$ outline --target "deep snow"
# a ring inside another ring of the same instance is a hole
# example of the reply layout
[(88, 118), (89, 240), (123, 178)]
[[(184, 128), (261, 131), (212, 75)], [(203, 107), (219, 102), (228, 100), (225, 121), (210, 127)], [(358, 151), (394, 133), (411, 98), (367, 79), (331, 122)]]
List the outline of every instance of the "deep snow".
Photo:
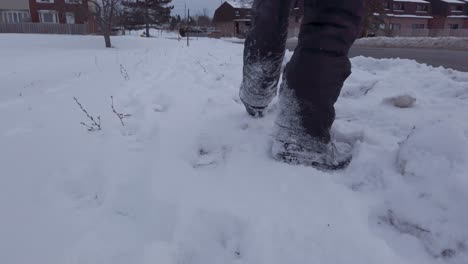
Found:
[[(269, 157), (271, 128), (277, 111), (274, 103), (265, 119), (249, 119), (238, 99), (238, 86), (241, 80), (242, 46), (220, 40), (206, 39), (193, 40), (190, 47), (174, 39), (148, 39), (131, 36), (113, 38), (115, 49), (104, 49), (101, 37), (84, 36), (21, 35), (1, 34), (0, 43), (0, 263), (100, 263), (234, 264), (335, 263), (378, 264), (413, 263), (468, 263), (468, 164), (468, 122), (468, 74), (419, 64), (408, 60), (378, 60), (360, 57), (353, 59), (353, 73), (346, 83), (337, 105), (336, 138), (355, 139), (354, 159), (345, 171), (328, 173), (301, 166), (292, 166), (276, 162)], [(99, 115), (102, 122), (102, 131), (89, 132), (80, 122), (90, 122), (72, 98), (75, 96), (94, 119)], [(411, 108), (397, 108), (387, 101), (402, 95), (409, 95), (417, 99)], [(123, 119), (124, 127), (111, 108), (110, 95), (114, 97), (115, 111), (132, 115)]]

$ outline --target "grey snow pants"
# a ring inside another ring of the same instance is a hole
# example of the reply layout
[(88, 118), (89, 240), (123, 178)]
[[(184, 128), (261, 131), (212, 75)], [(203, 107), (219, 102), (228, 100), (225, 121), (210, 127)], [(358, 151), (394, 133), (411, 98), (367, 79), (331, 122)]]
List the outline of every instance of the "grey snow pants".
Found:
[[(304, 13), (298, 43), (293, 56), (284, 71), (282, 89), (291, 89), (294, 93), (300, 107), (298, 114), (303, 128), (308, 134), (316, 139), (326, 143), (330, 141), (330, 129), (335, 118), (335, 112), (334, 105), (337, 100), (344, 82), (351, 72), (351, 66), (347, 56), (350, 48), (360, 32), (360, 28), (364, 13), (364, 0), (304, 0)], [(252, 26), (245, 43), (243, 77), (240, 93), (243, 102), (255, 107), (266, 107), (275, 97), (280, 76), (288, 32), (288, 23), (293, 2), (298, 0), (254, 0)], [(282, 95), (280, 90), (280, 101)]]

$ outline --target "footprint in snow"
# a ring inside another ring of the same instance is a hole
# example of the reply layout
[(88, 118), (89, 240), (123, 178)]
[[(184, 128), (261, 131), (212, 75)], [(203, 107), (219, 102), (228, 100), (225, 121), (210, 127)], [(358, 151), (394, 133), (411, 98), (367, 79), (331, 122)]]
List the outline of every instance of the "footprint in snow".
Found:
[(408, 220), (401, 216), (396, 214), (393, 210), (389, 209), (385, 214), (378, 217), (377, 224), (381, 226), (384, 225), (390, 227), (395, 232), (411, 236), (419, 240), (426, 252), (434, 258), (450, 259), (459, 257), (466, 252), (466, 247), (465, 242), (449, 235), (450, 241), (444, 241), (442, 233), (433, 231), (415, 222)]
[(213, 167), (225, 161), (229, 152), (230, 152), (231, 148), (228, 146), (221, 146), (221, 147), (217, 149), (213, 149), (201, 147), (199, 148), (197, 157), (193, 165), (194, 168), (211, 167)]
[(168, 96), (164, 94), (160, 94), (153, 100), (152, 104), (152, 108), (153, 112), (160, 113), (167, 112), (170, 107), (172, 103), (172, 99)]
[(379, 82), (378, 80), (371, 80), (373, 81), (368, 81), (360, 83), (350, 84), (344, 87), (342, 95), (343, 98), (350, 98), (357, 99), (361, 97), (365, 96), (375, 89)]
[(202, 211), (198, 211), (191, 216), (187, 218), (186, 222), (181, 224), (180, 231), (176, 237), (179, 252), (176, 254), (179, 258), (177, 263), (194, 264), (219, 263), (231, 264), (239, 263), (245, 254), (244, 249), (247, 248), (248, 238), (248, 224), (235, 216), (227, 213)]

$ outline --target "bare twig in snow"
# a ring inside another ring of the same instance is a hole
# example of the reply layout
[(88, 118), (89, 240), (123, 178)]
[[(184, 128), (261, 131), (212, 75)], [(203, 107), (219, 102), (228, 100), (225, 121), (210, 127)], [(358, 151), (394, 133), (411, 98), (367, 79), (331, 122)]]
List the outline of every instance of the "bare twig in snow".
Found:
[(96, 131), (100, 131), (101, 129), (101, 121), (100, 116), (96, 116), (98, 117), (96, 119), (87, 112), (82, 105), (75, 96), (73, 98), (80, 108), (86, 115), (91, 122), (92, 123), (88, 124), (83, 122), (79, 123), (84, 126), (91, 132)]
[(366, 87), (363, 87), (364, 96), (365, 95), (366, 95), (377, 85), (379, 81), (377, 81), (373, 82), (370, 86)]
[(123, 65), (121, 63), (120, 65), (120, 72), (124, 79), (127, 81), (130, 79), (127, 71)]
[(197, 62), (204, 71), (206, 74), (207, 72), (206, 68), (202, 65), (200, 61), (197, 61)]
[(218, 58), (210, 53), (208, 51), (208, 55), (212, 57), (213, 58), (218, 60)]
[(102, 70), (99, 65), (97, 56), (93, 57), (95, 58), (94, 62), (95, 60), (95, 65), (97, 69), (101, 72), (102, 72)]
[(125, 125), (123, 121), (124, 118), (131, 117), (131, 115), (129, 114), (125, 114), (119, 113), (115, 110), (114, 105), (113, 95), (112, 97), (111, 95), (111, 107), (114, 114), (119, 118), (122, 125), (122, 126), (126, 126)]

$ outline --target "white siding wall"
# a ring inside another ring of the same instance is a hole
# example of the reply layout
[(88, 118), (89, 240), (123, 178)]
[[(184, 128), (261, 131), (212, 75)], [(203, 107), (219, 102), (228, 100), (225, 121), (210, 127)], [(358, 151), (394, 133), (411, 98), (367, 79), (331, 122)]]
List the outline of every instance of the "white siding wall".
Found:
[(0, 11), (1, 9), (6, 10), (29, 10), (29, 0), (0, 0)]
[(0, 23), (17, 23), (30, 22), (30, 15), (29, 11), (25, 10), (0, 10)]

